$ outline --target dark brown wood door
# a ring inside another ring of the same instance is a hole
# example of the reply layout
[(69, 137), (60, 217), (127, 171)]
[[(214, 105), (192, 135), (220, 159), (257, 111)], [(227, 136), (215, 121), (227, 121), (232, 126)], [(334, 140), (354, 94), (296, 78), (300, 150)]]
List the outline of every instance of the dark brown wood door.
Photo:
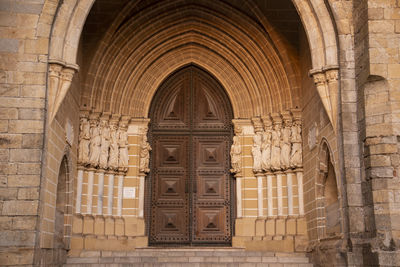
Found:
[(179, 245), (199, 245), (203, 244), (218, 245), (231, 245), (232, 228), (231, 183), (229, 171), (229, 151), (232, 134), (231, 120), (232, 116), (232, 110), (228, 98), (223, 89), (213, 77), (204, 71), (194, 66), (189, 66), (173, 74), (161, 85), (155, 96), (150, 110), (151, 126), (149, 133), (152, 145), (150, 181), (149, 180), (151, 198), (148, 217), (150, 222), (149, 233), (150, 245), (160, 245), (164, 244)]

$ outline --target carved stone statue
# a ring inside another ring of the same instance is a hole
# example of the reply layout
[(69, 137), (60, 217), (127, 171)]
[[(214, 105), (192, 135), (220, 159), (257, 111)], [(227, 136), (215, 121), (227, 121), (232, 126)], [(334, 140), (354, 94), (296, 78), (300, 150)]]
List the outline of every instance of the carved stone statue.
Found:
[(281, 169), (287, 170), (290, 166), (290, 160), (291, 144), (290, 140), (291, 132), (291, 122), (285, 122), (285, 124), (281, 131), (282, 132), (281, 137), (280, 148), (281, 146), (281, 154), (280, 158), (281, 164)]
[(266, 128), (262, 135), (262, 169), (265, 171), (270, 171), (271, 167), (271, 151), (272, 141), (271, 139), (272, 135), (272, 131), (271, 126), (270, 126)]
[(238, 136), (234, 136), (233, 139), (233, 143), (231, 147), (230, 153), (231, 159), (231, 164), (232, 168), (230, 169), (231, 173), (240, 173), (241, 171), (241, 155), (242, 149), (241, 151), (240, 137)]
[(276, 124), (274, 125), (274, 129), (272, 132), (272, 140), (271, 159), (271, 170), (276, 171), (281, 170), (280, 161), (280, 157), (281, 153), (280, 148), (281, 130), (281, 126), (280, 124)]
[(100, 158), (99, 167), (103, 169), (107, 169), (108, 167), (108, 162), (110, 143), (110, 130), (107, 119), (103, 119), (102, 118), (100, 127), (101, 135), (101, 151)]
[(149, 162), (150, 156), (149, 151), (151, 151), (151, 149), (150, 145), (147, 140), (147, 136), (145, 132), (148, 130), (146, 129), (142, 135), (142, 141), (140, 145), (140, 161), (139, 168), (140, 172), (144, 173), (148, 173), (150, 171), (149, 166)]
[(89, 155), (90, 135), (90, 124), (87, 118), (85, 117), (81, 117), (80, 122), (79, 143), (78, 163), (85, 165), (89, 164)]
[(262, 170), (262, 158), (261, 160), (262, 155), (261, 150), (262, 140), (262, 136), (261, 132), (257, 132), (253, 137), (252, 156), (253, 154), (253, 171), (256, 172), (261, 172)]
[(91, 125), (90, 132), (91, 139), (90, 142), (90, 147), (89, 162), (92, 167), (97, 167), (99, 163), (101, 147), (101, 138), (97, 120), (90, 120), (90, 127)]
[(128, 137), (127, 128), (126, 124), (122, 123), (121, 122), (119, 129), (119, 142), (118, 140), (119, 146), (119, 169), (122, 171), (127, 171), (128, 169), (129, 156), (128, 151)]
[(119, 139), (119, 134), (118, 129), (117, 122), (115, 122), (110, 124), (110, 147), (108, 165), (109, 168), (114, 170), (118, 170), (119, 164), (118, 166), (119, 154), (119, 143), (118, 145)]
[(301, 125), (299, 121), (295, 121), (291, 128), (291, 136), (292, 148), (290, 158), (290, 167), (293, 168), (297, 168), (302, 167), (302, 148), (301, 129)]

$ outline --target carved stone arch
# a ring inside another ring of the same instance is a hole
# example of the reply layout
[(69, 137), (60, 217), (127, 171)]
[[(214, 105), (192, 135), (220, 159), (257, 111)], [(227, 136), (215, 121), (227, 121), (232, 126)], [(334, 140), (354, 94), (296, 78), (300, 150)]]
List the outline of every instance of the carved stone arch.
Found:
[(334, 158), (331, 152), (331, 149), (327, 140), (323, 138), (320, 145), (318, 168), (318, 174), (316, 180), (316, 197), (318, 218), (317, 217), (318, 231), (318, 239), (323, 239), (329, 237), (337, 236), (341, 232), (340, 217), (341, 219), (340, 206), (340, 190), (338, 186), (337, 176), (336, 175)]
[[(292, 0), (302, 20), (309, 41), (311, 53), (313, 71), (311, 72), (315, 77), (322, 73), (327, 82), (322, 89), (321, 87), (318, 91), (323, 101), (324, 106), (333, 125), (336, 131), (337, 116), (338, 90), (337, 79), (338, 57), (338, 47), (335, 29), (335, 23), (329, 12), (329, 7), (327, 1), (311, 0)], [(64, 69), (67, 81), (60, 86), (52, 86), (49, 82), (49, 95), (56, 99), (49, 101), (49, 111), (52, 119), (57, 111), (59, 104), (64, 98), (70, 86), (69, 78), (78, 68), (76, 61), (77, 54), (81, 32), (87, 17), (95, 0), (75, 0), (71, 1), (59, 1), (50, 38), (49, 63), (57, 65)], [(137, 0), (131, 5), (134, 6)], [(334, 74), (332, 80), (332, 71)]]

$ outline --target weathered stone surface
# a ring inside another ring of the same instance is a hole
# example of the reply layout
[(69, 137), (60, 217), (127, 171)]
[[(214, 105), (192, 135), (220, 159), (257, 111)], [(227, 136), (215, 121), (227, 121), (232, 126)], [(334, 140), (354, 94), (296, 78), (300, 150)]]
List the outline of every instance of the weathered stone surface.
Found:
[(13, 200), (11, 201), (4, 201), (2, 212), (3, 215), (37, 215), (38, 201), (25, 201)]

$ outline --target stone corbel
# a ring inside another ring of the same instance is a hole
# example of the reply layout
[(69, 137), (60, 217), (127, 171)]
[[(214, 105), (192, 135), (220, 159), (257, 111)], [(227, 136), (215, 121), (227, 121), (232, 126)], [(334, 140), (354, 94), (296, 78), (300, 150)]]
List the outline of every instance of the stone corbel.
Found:
[(72, 83), (73, 76), (77, 70), (73, 68), (64, 66), (58, 63), (49, 63), (49, 73), (48, 77), (49, 81), (48, 85), (49, 91), (49, 99), (48, 103), (49, 113), (49, 123), (52, 123), (53, 120)]
[(319, 70), (314, 70), (310, 71), (310, 75), (313, 77), (317, 90), (327, 114), (335, 132), (336, 133), (337, 122), (338, 114), (337, 115), (338, 109), (338, 71), (339, 71), (337, 67), (332, 67)]

